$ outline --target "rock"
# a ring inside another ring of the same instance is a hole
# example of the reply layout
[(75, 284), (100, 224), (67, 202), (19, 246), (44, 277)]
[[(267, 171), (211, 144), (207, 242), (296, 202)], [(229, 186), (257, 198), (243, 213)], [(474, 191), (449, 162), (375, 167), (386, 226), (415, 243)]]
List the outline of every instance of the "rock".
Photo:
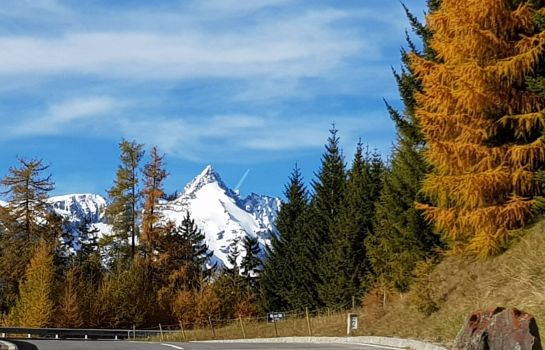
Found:
[(538, 328), (535, 320), (532, 315), (516, 309), (507, 309), (499, 307), (493, 309), (481, 311), (477, 311), (471, 314), (466, 323), (456, 338), (453, 348), (453, 350), (542, 350)]

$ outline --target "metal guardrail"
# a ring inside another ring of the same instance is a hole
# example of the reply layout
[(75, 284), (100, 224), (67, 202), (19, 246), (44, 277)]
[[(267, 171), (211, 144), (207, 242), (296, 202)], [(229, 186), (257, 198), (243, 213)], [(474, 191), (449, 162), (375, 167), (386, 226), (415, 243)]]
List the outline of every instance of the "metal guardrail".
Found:
[(160, 336), (171, 333), (175, 333), (177, 331), (165, 330), (150, 330), (128, 329), (79, 329), (57, 328), (33, 328), (11, 327), (0, 327), (0, 336), (5, 337), (9, 335), (22, 335), (29, 338), (33, 335), (48, 338), (72, 338), (95, 339), (129, 339), (144, 338), (156, 336)]

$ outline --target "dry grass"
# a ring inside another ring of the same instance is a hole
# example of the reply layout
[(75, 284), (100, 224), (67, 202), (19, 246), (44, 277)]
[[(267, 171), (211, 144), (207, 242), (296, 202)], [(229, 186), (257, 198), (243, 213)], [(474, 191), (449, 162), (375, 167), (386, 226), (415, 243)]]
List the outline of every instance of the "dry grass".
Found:
[[(309, 336), (306, 318), (302, 317), (293, 317), (277, 323), (275, 331), (275, 324), (250, 320), (243, 320), (246, 338), (272, 338), (277, 336), (281, 337), (292, 336)], [(177, 333), (165, 335), (165, 340), (170, 341), (189, 341), (219, 339), (240, 339), (244, 337), (239, 320), (223, 326), (215, 327), (215, 337), (211, 328), (185, 330), (185, 337), (183, 333)], [(330, 316), (326, 315), (311, 317), (311, 328), (313, 336), (339, 336), (346, 335), (346, 319), (347, 315), (344, 313), (335, 313)]]
[[(545, 329), (545, 220), (524, 232), (513, 243), (511, 249), (499, 256), (485, 261), (467, 257), (446, 257), (427, 277), (431, 283), (431, 299), (439, 307), (437, 311), (428, 316), (420, 312), (415, 304), (415, 293), (390, 296), (383, 313), (377, 314), (372, 306), (358, 311), (360, 315), (360, 328), (354, 335), (369, 335), (392, 336), (418, 339), (450, 345), (463, 324), (468, 314), (474, 310), (499, 306), (518, 308), (532, 314), (536, 317), (540, 329)], [(332, 315), (315, 316), (311, 321), (314, 336), (346, 336), (346, 313), (337, 313)], [(277, 323), (278, 336), (308, 336), (308, 331), (305, 317), (295, 317)], [(246, 338), (276, 337), (274, 324), (245, 321)], [(238, 339), (243, 337), (239, 321), (216, 329), (216, 339)], [(214, 339), (211, 329), (206, 329), (186, 331), (186, 340), (205, 340)], [(184, 340), (183, 334), (179, 333), (170, 336), (167, 340)]]
[(385, 316), (377, 320), (367, 320), (364, 333), (371, 334), (410, 337), (447, 344), (451, 343), (462, 326), (468, 314), (474, 310), (498, 306), (518, 308), (534, 315), (541, 329), (545, 329), (545, 221), (541, 221), (528, 230), (521, 232), (508, 251), (497, 257), (485, 261), (466, 257), (447, 257), (435, 268), (430, 277), (433, 301), (439, 306), (439, 310), (427, 317), (416, 310), (411, 293), (400, 297), (388, 306)]

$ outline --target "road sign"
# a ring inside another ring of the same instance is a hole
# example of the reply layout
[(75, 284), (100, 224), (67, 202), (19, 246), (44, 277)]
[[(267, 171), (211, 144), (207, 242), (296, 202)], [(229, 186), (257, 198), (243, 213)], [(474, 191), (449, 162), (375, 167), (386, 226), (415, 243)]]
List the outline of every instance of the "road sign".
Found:
[(347, 335), (350, 335), (352, 331), (354, 331), (358, 329), (358, 315), (356, 314), (348, 314), (347, 321)]
[(274, 323), (282, 321), (285, 319), (285, 314), (282, 312), (272, 312), (267, 314), (267, 322), (270, 323)]

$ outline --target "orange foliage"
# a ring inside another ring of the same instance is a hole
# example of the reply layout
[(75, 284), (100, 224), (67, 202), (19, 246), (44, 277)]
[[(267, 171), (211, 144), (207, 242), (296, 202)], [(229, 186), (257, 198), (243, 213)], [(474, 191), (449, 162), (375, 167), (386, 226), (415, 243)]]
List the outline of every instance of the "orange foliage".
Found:
[(545, 144), (540, 132), (545, 125), (544, 109), (545, 103), (542, 98), (524, 90), (526, 76), (532, 73), (545, 49), (545, 33), (537, 33), (534, 24), (535, 10), (526, 3), (514, 9), (509, 0), (443, 0), (441, 8), (428, 16), (427, 21), (433, 35), (431, 46), (437, 56), (436, 62), (412, 55), (411, 66), (424, 89), (416, 97), (419, 106), (416, 113), (427, 142), (426, 158), (435, 170), (424, 180), (423, 191), (434, 205), (418, 205), (456, 248), (485, 257), (500, 252), (512, 231), (523, 226), (531, 215), (533, 198), (539, 191), (534, 175), (545, 160)]

